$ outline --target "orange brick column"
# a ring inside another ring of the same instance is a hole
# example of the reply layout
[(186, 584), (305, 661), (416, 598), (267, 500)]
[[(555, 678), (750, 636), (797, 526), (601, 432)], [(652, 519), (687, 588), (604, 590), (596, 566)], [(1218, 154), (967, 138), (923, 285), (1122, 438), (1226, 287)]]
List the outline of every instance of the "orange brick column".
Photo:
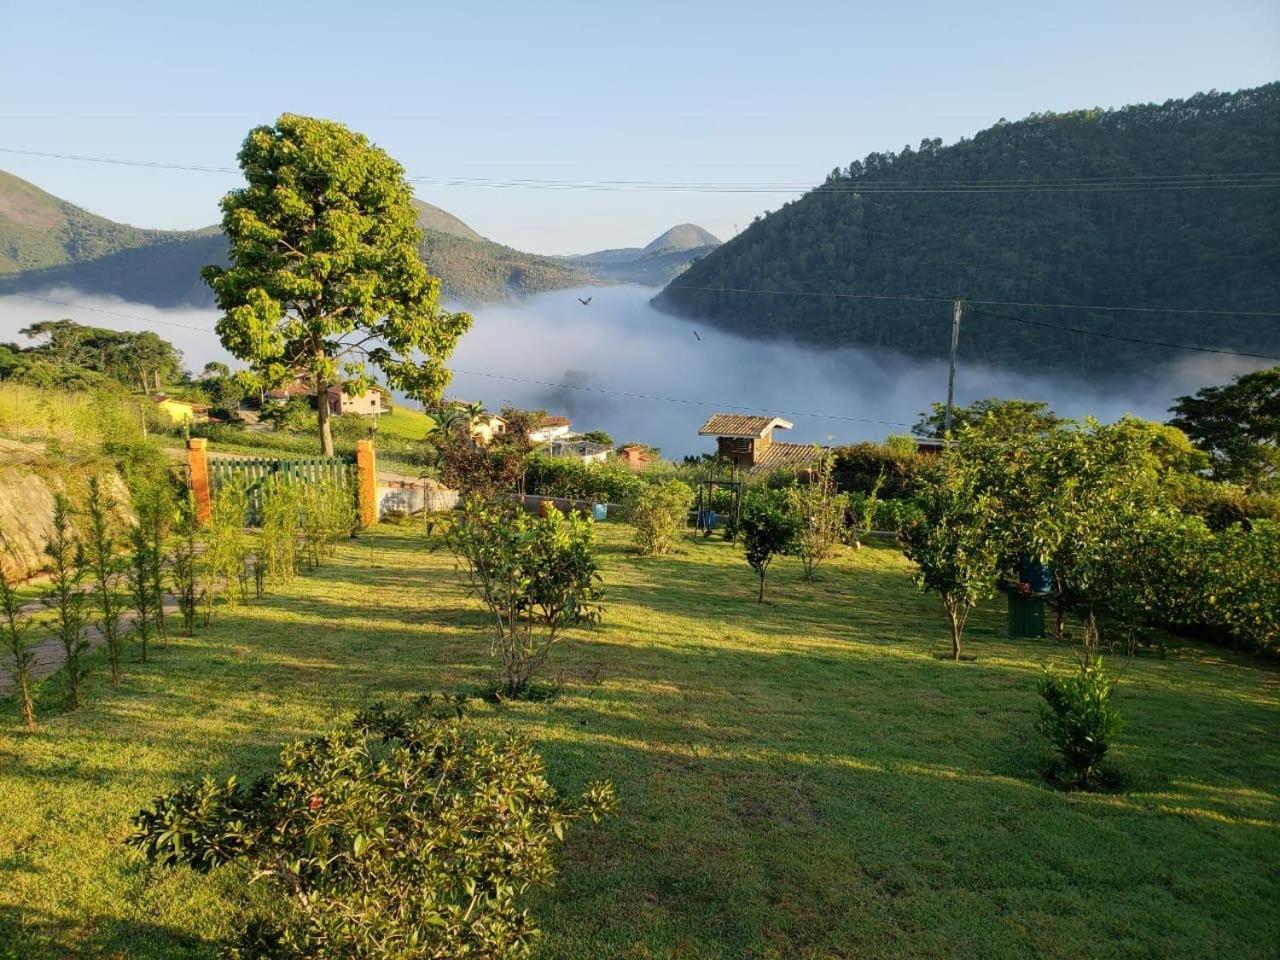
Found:
[(188, 438), (187, 443), (187, 460), (189, 485), (194, 499), (196, 523), (205, 524), (211, 517), (211, 498), (207, 450), (207, 438)]
[(373, 440), (358, 440), (356, 449), (359, 519), (361, 527), (370, 527), (378, 521), (378, 513), (376, 483), (376, 458)]

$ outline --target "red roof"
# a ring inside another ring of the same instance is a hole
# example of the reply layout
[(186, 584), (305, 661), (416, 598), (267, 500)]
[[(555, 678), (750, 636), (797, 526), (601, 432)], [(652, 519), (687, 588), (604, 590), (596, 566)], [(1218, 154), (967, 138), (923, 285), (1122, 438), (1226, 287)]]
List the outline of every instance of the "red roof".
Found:
[(548, 415), (543, 418), (540, 424), (541, 427), (564, 426), (571, 426), (571, 420), (566, 417), (558, 415)]

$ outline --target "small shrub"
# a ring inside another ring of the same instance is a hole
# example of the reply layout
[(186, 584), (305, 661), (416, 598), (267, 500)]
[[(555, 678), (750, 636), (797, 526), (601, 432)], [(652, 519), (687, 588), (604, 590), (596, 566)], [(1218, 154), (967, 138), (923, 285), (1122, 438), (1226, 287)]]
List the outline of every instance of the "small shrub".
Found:
[(249, 540), (245, 529), (249, 506), (247, 490), (243, 482), (230, 482), (221, 486), (212, 502), (210, 516), (204, 534), (206, 547), (201, 562), (204, 571), (203, 588), (207, 592), (206, 605), (210, 609), (218, 596), (222, 596), (229, 606), (248, 601), (248, 584)]
[(90, 646), (84, 632), (88, 622), (86, 598), (82, 585), (89, 572), (83, 547), (72, 529), (70, 517), (71, 510), (65, 494), (57, 493), (55, 499), (51, 533), (45, 545), (45, 554), (49, 558), (50, 580), (48, 588), (41, 599), (52, 615), (47, 627), (62, 647), (68, 683), (68, 703), (71, 708), (79, 707), (84, 668), (82, 658)]
[(35, 663), (34, 643), (29, 632), (31, 621), (23, 616), (21, 610), (22, 605), (4, 570), (0, 567), (0, 637), (11, 674), (24, 723), (28, 731), (34, 731), (36, 727), (34, 707), (31, 688)]
[(761, 490), (753, 493), (746, 498), (740, 524), (747, 561), (759, 578), (758, 602), (763, 603), (767, 570), (775, 558), (793, 552), (799, 529), (795, 516), (788, 511), (784, 491)]
[(541, 758), (525, 740), (477, 738), (457, 715), (426, 716), (374, 708), (340, 731), (284, 747), (275, 770), (247, 788), (232, 778), (222, 784), (207, 778), (160, 797), (136, 816), (128, 843), (155, 865), (185, 865), (203, 873), (230, 862), (246, 865), (255, 879), (272, 887), (273, 912), (246, 925), (236, 957), (406, 959), (469, 957), (503, 960), (527, 957), (537, 930), (522, 898), (530, 887), (547, 885), (553, 877), (552, 849), (572, 822), (586, 818), (597, 821), (615, 807), (614, 789), (607, 783), (592, 784), (578, 801), (567, 801), (547, 782)]
[(118, 685), (121, 679), (121, 618), (127, 603), (118, 590), (121, 570), (110, 525), (118, 504), (104, 489), (99, 477), (91, 476), (88, 481), (86, 555), (93, 578), (92, 590), (97, 609), (99, 629), (107, 649), (112, 683)]
[(556, 510), (543, 517), (534, 517), (508, 502), (469, 498), (448, 536), (451, 549), (463, 563), (472, 586), (492, 615), (495, 628), (491, 647), (501, 666), (500, 692), (507, 697), (521, 697), (567, 625), (599, 618), (600, 578), (599, 567), (592, 550), (592, 521), (583, 515), (563, 516)]
[(1117, 681), (1105, 672), (1101, 657), (1090, 652), (1083, 655), (1077, 671), (1065, 676), (1056, 675), (1047, 669), (1037, 682), (1037, 690), (1043, 699), (1038, 728), (1049, 740), (1059, 755), (1059, 780), (1072, 787), (1087, 788), (1096, 780), (1099, 766), (1114, 739), (1122, 729), (1122, 719), (1111, 701)]
[(130, 529), (129, 540), (131, 551), (128, 557), (125, 578), (134, 615), (133, 636), (138, 645), (141, 662), (147, 663), (149, 654), (149, 645), (154, 629), (154, 618), (155, 594), (151, 578), (152, 561), (150, 540), (143, 524), (139, 523)]
[(833, 477), (833, 458), (829, 454), (819, 460), (805, 482), (794, 484), (786, 490), (788, 509), (796, 524), (794, 551), (801, 561), (805, 581), (813, 580), (815, 569), (833, 554), (841, 538), (848, 501), (847, 496), (836, 492)]
[(356, 525), (356, 514), (354, 493), (348, 485), (326, 480), (307, 484), (302, 488), (299, 505), (301, 510), (301, 532), (304, 557), (310, 569), (316, 569), (332, 558), (336, 545), (340, 540), (349, 538)]
[(693, 491), (680, 480), (669, 480), (661, 482), (641, 485), (628, 503), (628, 519), (636, 529), (635, 546), (642, 555), (665, 555), (674, 548), (685, 525), (694, 497)]
[(288, 583), (297, 573), (299, 565), (298, 543), (301, 532), (301, 497), (300, 484), (278, 475), (269, 478), (262, 486), (260, 501), (261, 534), (260, 539), (261, 559), (266, 571), (266, 579), (276, 584)]
[(176, 541), (168, 561), (171, 584), (182, 621), (183, 634), (187, 636), (193, 636), (200, 591), (200, 543), (199, 528), (196, 521), (194, 500), (189, 497), (180, 510), (175, 528)]

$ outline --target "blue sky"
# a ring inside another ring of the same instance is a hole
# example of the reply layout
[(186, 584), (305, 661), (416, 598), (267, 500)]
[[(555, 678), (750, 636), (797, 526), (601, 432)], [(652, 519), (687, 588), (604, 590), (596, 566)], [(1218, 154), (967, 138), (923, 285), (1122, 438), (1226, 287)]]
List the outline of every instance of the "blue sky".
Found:
[[(1181, 97), (1206, 88), (1235, 89), (1280, 79), (1280, 4), (1273, 0), (1043, 3), (599, 3), (215, 3), (59, 3), (0, 0), (0, 147), (229, 167), (247, 129), (289, 110), (338, 119), (366, 133), (400, 160), (410, 174), (433, 177), (812, 183), (855, 157), (936, 136), (949, 142), (997, 121), (1033, 112)], [(450, 210), (490, 237), (524, 249), (560, 253), (643, 243), (673, 223), (693, 220), (724, 237), (788, 198), (783, 194), (571, 191), (434, 185), (418, 187), (420, 197)], [(144, 226), (193, 227), (216, 221), (216, 199), (237, 180), (231, 175), (140, 169), (0, 154), (0, 167), (103, 215)]]

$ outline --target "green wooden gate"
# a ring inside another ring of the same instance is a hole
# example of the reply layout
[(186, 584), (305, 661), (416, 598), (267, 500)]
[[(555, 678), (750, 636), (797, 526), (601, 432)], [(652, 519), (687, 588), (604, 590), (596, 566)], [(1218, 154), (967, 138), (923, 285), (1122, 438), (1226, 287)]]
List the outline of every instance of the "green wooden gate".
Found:
[(305, 483), (329, 481), (348, 486), (354, 499), (357, 486), (357, 469), (354, 455), (341, 455), (332, 457), (282, 459), (250, 457), (210, 457), (208, 463), (211, 496), (216, 497), (223, 484), (237, 481), (245, 483), (249, 506), (249, 521), (256, 526), (260, 520), (261, 500), (263, 485), (270, 477), (279, 476)]

